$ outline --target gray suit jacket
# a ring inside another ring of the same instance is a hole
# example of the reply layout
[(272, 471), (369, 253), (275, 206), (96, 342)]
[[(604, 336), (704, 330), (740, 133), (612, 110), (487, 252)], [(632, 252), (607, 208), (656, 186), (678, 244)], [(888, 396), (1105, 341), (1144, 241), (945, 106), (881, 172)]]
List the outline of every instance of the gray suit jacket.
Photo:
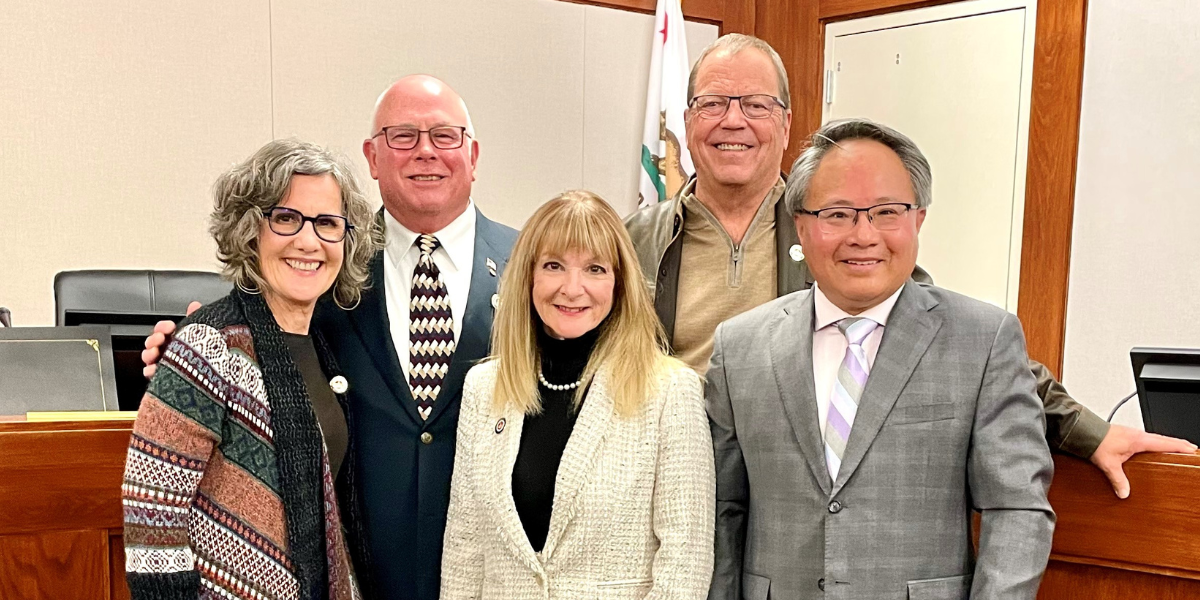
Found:
[[(710, 600), (835, 598), (845, 600), (1034, 599), (1049, 553), (1055, 517), (1046, 496), (1053, 468), (1045, 436), (1045, 421), (1016, 317), (1000, 309), (942, 289), (908, 281), (889, 318), (860, 404), (837, 480), (830, 479), (823, 452), (812, 373), (813, 300), (810, 290), (792, 293), (719, 325), (706, 389), (717, 467), (716, 563)], [(983, 512), (978, 557), (973, 553), (970, 533), (972, 508)]]

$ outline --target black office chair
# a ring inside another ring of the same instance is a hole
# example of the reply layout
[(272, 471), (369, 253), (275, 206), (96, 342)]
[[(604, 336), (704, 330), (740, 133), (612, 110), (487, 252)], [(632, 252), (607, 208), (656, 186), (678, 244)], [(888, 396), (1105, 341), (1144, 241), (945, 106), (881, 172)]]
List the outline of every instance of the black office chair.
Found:
[(107, 325), (111, 328), (117, 392), (122, 410), (136, 410), (146, 386), (142, 373), (141, 352), (144, 339), (158, 320), (183, 318), (190, 302), (197, 301), (208, 304), (228, 294), (233, 286), (211, 272), (131, 270), (82, 270), (59, 272), (54, 279), (54, 292), (56, 307), (56, 325)]
[(114, 270), (61, 271), (54, 277), (54, 294), (56, 306), (56, 325), (68, 325), (68, 312), (137, 315), (184, 315), (189, 302), (196, 301), (206, 304), (227, 295), (233, 287), (216, 273), (188, 271)]

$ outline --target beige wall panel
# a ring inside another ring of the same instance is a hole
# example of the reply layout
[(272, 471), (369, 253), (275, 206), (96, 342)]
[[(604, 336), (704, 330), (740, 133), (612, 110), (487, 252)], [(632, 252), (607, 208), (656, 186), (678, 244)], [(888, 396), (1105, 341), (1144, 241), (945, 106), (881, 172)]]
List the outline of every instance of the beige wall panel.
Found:
[[(1075, 397), (1105, 416), (1116, 401), (1135, 389), (1128, 351), (1134, 346), (1200, 347), (1200, 269), (1195, 258), (1200, 255), (1200, 168), (1200, 62), (1200, 4), (1190, 0), (1143, 2), (1092, 0), (1089, 6), (1064, 364), (1064, 382)], [(1138, 426), (1141, 421), (1136, 399), (1118, 413), (1115, 422)]]
[[(599, 194), (611, 203), (623, 217), (637, 209), (642, 132), (654, 21), (652, 15), (587, 6), (585, 13), (584, 73), (583, 186)], [(702, 50), (719, 36), (718, 26), (686, 21), (685, 30), (690, 59), (693, 63)]]
[(4, 125), (0, 135), (0, 216), (0, 305), (11, 307), (16, 325), (52, 325), (54, 317), (52, 279), (57, 271), (86, 268), (165, 268), (215, 269), (214, 248), (203, 224), (210, 209), (209, 189), (217, 172), (270, 139), (268, 3), (220, 0), (200, 4), (102, 0), (91, 2), (9, 0), (0, 11), (0, 107)]
[[(371, 112), (377, 95), (395, 78), (409, 73), (430, 73), (448, 81), (466, 100), (482, 147), (473, 198), (489, 218), (519, 227), (537, 206), (559, 192), (582, 184), (583, 60), (584, 7), (554, 0), (443, 0), (435, 2), (368, 0), (345, 4), (346, 10), (329, 11), (327, 2), (299, 0), (272, 4), (275, 128), (277, 136), (294, 135), (336, 147), (353, 157), (366, 181), (368, 173), (360, 142), (369, 134)], [(378, 188), (372, 183), (366, 187), (378, 199)]]

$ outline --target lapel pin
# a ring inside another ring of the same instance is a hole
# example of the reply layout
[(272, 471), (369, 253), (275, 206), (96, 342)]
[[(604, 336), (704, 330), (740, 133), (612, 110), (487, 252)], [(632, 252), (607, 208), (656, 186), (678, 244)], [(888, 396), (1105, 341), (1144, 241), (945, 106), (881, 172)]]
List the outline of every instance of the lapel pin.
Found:
[(500, 418), (496, 423), (495, 428), (495, 434), (501, 434), (505, 428), (506, 424), (506, 420), (504, 418)]
[(485, 263), (489, 273), (493, 277), (497, 277), (497, 266), (495, 262), (490, 258), (486, 258)]
[(331, 379), (329, 384), (333, 392), (337, 394), (343, 394), (347, 392), (348, 388), (348, 382), (344, 376), (338, 375)]
[(499, 298), (498, 294), (493, 294), (491, 298), (491, 304), (493, 308), (494, 309), (498, 309), (499, 303)]
[(789, 252), (789, 256), (794, 262), (798, 262), (803, 261), (805, 257), (802, 248), (799, 244), (795, 244), (790, 247)]

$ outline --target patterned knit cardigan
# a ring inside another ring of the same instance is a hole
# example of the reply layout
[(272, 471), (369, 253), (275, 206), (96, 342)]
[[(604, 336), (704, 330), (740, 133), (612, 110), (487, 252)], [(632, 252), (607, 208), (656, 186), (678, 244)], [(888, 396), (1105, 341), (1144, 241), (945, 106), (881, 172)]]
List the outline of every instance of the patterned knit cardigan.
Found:
[[(128, 452), (123, 491), (127, 575), (133, 599), (358, 599), (359, 595), (350, 564), (323, 439), (300, 373), (291, 359), (280, 330), (262, 297), (238, 291), (198, 311), (183, 324), (167, 347), (140, 407)], [(337, 372), (325, 342), (314, 332), (313, 338), (326, 373)]]

